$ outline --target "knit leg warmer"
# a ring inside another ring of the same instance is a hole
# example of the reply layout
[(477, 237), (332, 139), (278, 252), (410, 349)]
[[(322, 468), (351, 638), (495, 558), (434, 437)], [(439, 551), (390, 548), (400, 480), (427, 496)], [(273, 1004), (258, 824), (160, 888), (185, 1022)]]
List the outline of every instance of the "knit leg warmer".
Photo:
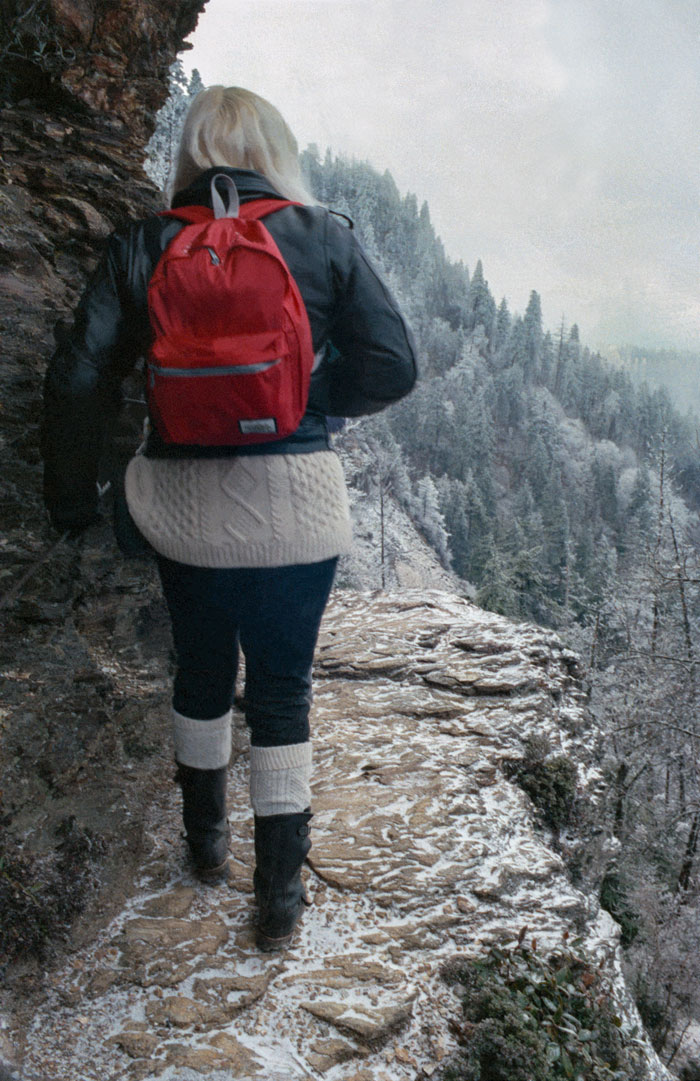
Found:
[(231, 710), (217, 719), (202, 720), (185, 717), (173, 709), (173, 735), (176, 761), (186, 766), (206, 770), (219, 769), (228, 765), (231, 752)]
[(281, 746), (265, 747), (251, 746), (250, 757), (250, 799), (254, 814), (258, 817), (299, 813), (308, 809), (311, 801), (310, 784), (312, 765), (312, 744), (308, 741), (303, 743)]

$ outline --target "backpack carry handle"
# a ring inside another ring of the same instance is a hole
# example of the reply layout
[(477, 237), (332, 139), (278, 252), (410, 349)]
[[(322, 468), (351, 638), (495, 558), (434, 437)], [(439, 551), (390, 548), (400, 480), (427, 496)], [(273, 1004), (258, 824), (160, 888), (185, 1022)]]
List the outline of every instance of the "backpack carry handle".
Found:
[[(207, 222), (218, 221), (222, 218), (240, 218), (242, 222), (254, 222), (287, 206), (301, 206), (305, 204), (291, 199), (284, 199), (280, 197), (255, 199), (242, 203), (234, 180), (225, 173), (217, 173), (210, 186), (210, 194), (212, 202), (212, 210), (198, 203), (188, 206), (179, 206), (174, 210), (161, 210), (158, 217), (174, 217), (176, 222), (184, 222), (188, 225), (203, 225)], [(216, 186), (219, 181), (225, 186), (226, 203)]]
[[(215, 219), (228, 218), (238, 218), (240, 209), (240, 200), (235, 183), (231, 177), (225, 174), (218, 174), (212, 178), (210, 187), (212, 207)], [(226, 199), (225, 203), (217, 185), (219, 181), (225, 189)]]

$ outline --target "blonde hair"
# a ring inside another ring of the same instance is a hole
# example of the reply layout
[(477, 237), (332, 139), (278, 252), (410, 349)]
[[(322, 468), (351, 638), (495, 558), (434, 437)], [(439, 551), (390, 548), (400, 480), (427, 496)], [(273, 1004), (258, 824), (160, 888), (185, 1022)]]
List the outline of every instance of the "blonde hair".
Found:
[(217, 85), (202, 90), (195, 98), (186, 116), (179, 147), (174, 176), (170, 189), (171, 196), (190, 185), (203, 171), (218, 165), (257, 171), (265, 176), (279, 194), (296, 201), (311, 204), (317, 202), (307, 189), (301, 176), (297, 142), (278, 110), (263, 98), (250, 91), (237, 87), (225, 87)]

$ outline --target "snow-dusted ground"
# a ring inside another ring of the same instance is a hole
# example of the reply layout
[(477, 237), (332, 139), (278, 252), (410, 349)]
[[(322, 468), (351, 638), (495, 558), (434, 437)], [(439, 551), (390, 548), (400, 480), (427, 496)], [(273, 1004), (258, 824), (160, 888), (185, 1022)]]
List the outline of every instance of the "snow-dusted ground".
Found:
[[(186, 867), (175, 790), (165, 789), (151, 821), (152, 852), (133, 898), (102, 935), (51, 977), (47, 995), (24, 1036), (24, 1077), (71, 1081), (161, 1078), (172, 1081), (202, 1076), (239, 1081), (320, 1078), (332, 1081), (409, 1081), (434, 1075), (454, 1046), (447, 1019), (458, 1014), (458, 1001), (439, 973), (444, 962), (458, 954), (475, 958), (492, 940), (515, 936), (526, 925), (544, 949), (561, 941), (564, 930), (582, 930), (591, 948), (616, 947), (616, 927), (592, 900), (572, 887), (561, 858), (534, 824), (533, 810), (525, 794), (506, 780), (498, 764), (521, 751), (526, 734), (547, 735), (553, 748), (587, 761), (594, 738), (574, 677), (575, 659), (552, 634), (530, 626), (516, 626), (447, 593), (416, 591), (393, 594), (335, 593), (322, 630), (317, 659), (314, 719), (315, 764), (313, 842), (307, 881), (313, 901), (289, 953), (262, 956), (253, 947), (252, 822), (247, 805), (247, 754), (244, 727), (238, 721), (230, 780), (230, 818), (233, 834), (229, 883), (214, 887), (197, 884)], [(592, 766), (581, 772), (582, 797), (598, 799), (600, 779)], [(650, 1052), (650, 1078), (670, 1077)]]

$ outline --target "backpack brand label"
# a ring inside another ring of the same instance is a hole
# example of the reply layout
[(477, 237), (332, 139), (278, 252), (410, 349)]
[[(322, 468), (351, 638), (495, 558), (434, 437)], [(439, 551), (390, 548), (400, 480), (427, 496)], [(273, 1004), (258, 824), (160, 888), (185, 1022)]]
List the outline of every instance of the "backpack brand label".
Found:
[(277, 426), (275, 418), (263, 418), (259, 419), (241, 420), (238, 421), (240, 433), (245, 435), (260, 434), (273, 434), (277, 432)]

